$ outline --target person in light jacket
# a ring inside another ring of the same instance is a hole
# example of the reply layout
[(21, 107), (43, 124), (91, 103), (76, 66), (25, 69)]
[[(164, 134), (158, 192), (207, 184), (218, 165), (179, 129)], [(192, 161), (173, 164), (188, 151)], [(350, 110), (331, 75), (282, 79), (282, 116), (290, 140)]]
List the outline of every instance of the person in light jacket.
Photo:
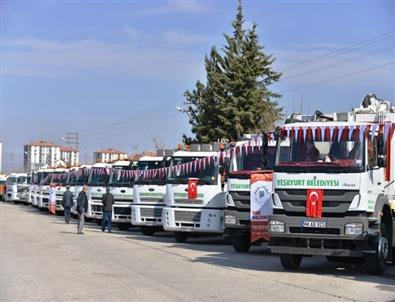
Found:
[(88, 200), (87, 196), (88, 188), (85, 184), (82, 191), (79, 194), (77, 198), (77, 208), (76, 208), (78, 215), (77, 234), (83, 234), (82, 230), (83, 230), (84, 223), (85, 217), (85, 213), (87, 212), (88, 206)]
[(73, 205), (73, 194), (70, 190), (70, 187), (68, 186), (67, 185), (66, 190), (63, 194), (62, 203), (62, 205), (64, 209), (64, 213), (65, 223), (68, 224), (69, 224), (71, 212), (71, 209)]
[(103, 210), (102, 227), (102, 232), (106, 231), (105, 230), (106, 224), (108, 228), (108, 232), (111, 233), (112, 223), (112, 211), (114, 202), (114, 198), (112, 193), (110, 192), (110, 188), (108, 187), (106, 188), (106, 192), (102, 197)]

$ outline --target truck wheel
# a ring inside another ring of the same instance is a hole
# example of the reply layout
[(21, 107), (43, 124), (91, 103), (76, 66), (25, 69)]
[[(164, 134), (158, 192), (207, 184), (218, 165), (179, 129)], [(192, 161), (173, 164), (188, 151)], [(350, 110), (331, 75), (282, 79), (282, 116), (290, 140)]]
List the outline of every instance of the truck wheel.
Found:
[(245, 235), (237, 236), (238, 235), (235, 235), (231, 236), (231, 242), (233, 247), (235, 251), (242, 253), (248, 252), (251, 246), (249, 236)]
[(295, 270), (299, 268), (301, 263), (302, 257), (301, 255), (283, 254), (280, 255), (280, 259), (282, 266), (286, 269)]
[(122, 231), (128, 231), (130, 226), (130, 224), (126, 223), (121, 223), (117, 225), (118, 229)]
[(375, 239), (375, 254), (369, 254), (365, 256), (365, 264), (366, 270), (369, 274), (380, 275), (383, 273), (386, 265), (386, 260), (388, 256), (389, 244), (387, 238), (388, 231), (383, 218), (382, 218), (380, 225), (380, 232), (379, 236)]
[(141, 227), (141, 231), (143, 235), (148, 236), (152, 236), (156, 233), (155, 232), (154, 228), (148, 227)]
[(184, 243), (186, 242), (188, 237), (188, 233), (184, 232), (174, 232), (174, 237), (176, 242), (180, 243)]

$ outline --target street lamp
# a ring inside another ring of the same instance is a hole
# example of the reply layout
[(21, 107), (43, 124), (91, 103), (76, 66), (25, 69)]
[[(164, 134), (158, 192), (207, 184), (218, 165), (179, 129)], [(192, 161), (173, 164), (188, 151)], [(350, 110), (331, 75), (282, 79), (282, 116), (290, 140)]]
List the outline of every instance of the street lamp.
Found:
[(176, 106), (176, 108), (179, 112), (184, 113), (186, 113), (190, 120), (192, 121), (192, 118), (189, 112), (189, 111), (186, 110), (178, 106)]

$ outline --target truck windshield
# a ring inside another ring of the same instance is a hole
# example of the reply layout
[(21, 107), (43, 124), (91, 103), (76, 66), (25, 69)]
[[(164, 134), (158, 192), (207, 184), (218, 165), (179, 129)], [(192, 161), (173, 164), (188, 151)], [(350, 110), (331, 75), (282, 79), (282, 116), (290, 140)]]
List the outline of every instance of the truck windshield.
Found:
[(19, 184), (23, 184), (27, 183), (27, 177), (25, 176), (19, 176), (17, 181)]
[(162, 159), (158, 161), (138, 161), (135, 182), (137, 184), (148, 184), (146, 183), (153, 184), (165, 184), (165, 180), (166, 176), (163, 172), (156, 171), (155, 175), (153, 175), (150, 178), (151, 175), (145, 175), (140, 171), (144, 171), (153, 169), (157, 169), (165, 167), (165, 163)]
[(17, 177), (8, 177), (6, 181), (8, 185), (9, 184), (17, 184), (17, 179), (18, 181)]
[(50, 179), (49, 178), (49, 174), (51, 173), (47, 172), (43, 172), (38, 175), (40, 175), (39, 178), (38, 183), (42, 185), (49, 184)]
[(170, 163), (170, 167), (176, 167), (175, 171), (170, 170), (167, 181), (168, 183), (179, 184), (187, 184), (189, 178), (199, 178), (199, 184), (216, 185), (219, 173), (219, 165), (217, 160), (214, 164), (212, 162), (209, 167), (203, 168), (197, 171), (192, 167), (192, 172), (187, 173), (182, 171), (176, 166), (178, 165), (190, 162), (201, 158), (203, 157), (172, 157)]
[(51, 176), (51, 178), (50, 183), (62, 185), (60, 184), (64, 184), (67, 178), (66, 174), (63, 172), (53, 172)]
[(97, 169), (98, 168), (92, 168), (88, 181), (88, 185), (91, 186), (105, 186), (108, 184), (110, 176), (105, 170), (101, 168)]
[(110, 176), (109, 181), (109, 186), (120, 186), (129, 187), (133, 186), (133, 180), (129, 175), (125, 172), (130, 170), (117, 169), (114, 169)]
[(267, 162), (265, 166), (263, 164), (263, 152), (262, 148), (255, 148), (249, 152), (235, 152), (232, 157), (230, 161), (230, 166), (229, 171), (231, 174), (242, 173), (248, 173), (253, 171), (268, 170), (273, 169), (275, 151), (275, 147), (269, 147), (267, 151)]
[(87, 183), (88, 182), (88, 178), (89, 176), (88, 171), (84, 171), (84, 169), (81, 174), (72, 173), (70, 176), (69, 183), (69, 184), (73, 186), (83, 185)]
[(313, 139), (312, 135), (307, 135), (306, 139), (300, 138), (296, 139), (293, 137), (281, 137), (278, 139), (277, 146), (274, 170), (280, 172), (312, 172), (335, 173), (354, 173), (364, 171), (364, 143), (359, 140), (359, 134), (349, 135), (339, 137), (333, 134), (333, 140), (317, 139)]

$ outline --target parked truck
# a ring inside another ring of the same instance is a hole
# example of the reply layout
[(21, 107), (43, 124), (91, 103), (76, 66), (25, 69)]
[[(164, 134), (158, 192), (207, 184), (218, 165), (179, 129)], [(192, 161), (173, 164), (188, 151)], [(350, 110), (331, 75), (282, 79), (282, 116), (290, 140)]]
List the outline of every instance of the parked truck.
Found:
[(169, 162), (165, 156), (142, 156), (137, 164), (136, 176), (133, 187), (134, 194), (134, 198), (132, 206), (132, 218), (131, 222), (133, 226), (139, 226), (144, 235), (151, 236), (157, 231), (163, 229), (162, 212), (165, 205), (164, 200), (164, 196), (166, 192), (166, 175), (165, 170), (157, 170), (154, 175), (147, 175), (145, 171), (152, 169), (158, 169), (167, 167)]
[(163, 223), (165, 231), (172, 231), (176, 241), (182, 243), (187, 241), (188, 237), (191, 233), (204, 234), (223, 234), (224, 228), (225, 193), (220, 172), (220, 166), (218, 154), (219, 148), (219, 144), (209, 144), (197, 145), (191, 145), (191, 151), (176, 151), (171, 158), (169, 172), (166, 183), (165, 207), (163, 211)]
[(5, 201), (13, 201), (14, 203), (18, 203), (22, 197), (26, 196), (21, 194), (26, 191), (27, 187), (27, 174), (25, 173), (12, 173), (7, 177), (6, 182), (6, 188)]
[(19, 175), (18, 173), (17, 188), (17, 198), (16, 202), (27, 203), (28, 197), (28, 190), (30, 179), (30, 175), (29, 175), (26, 173), (20, 173)]
[(86, 213), (85, 213), (87, 221), (93, 220), (99, 225), (100, 225), (102, 218), (103, 213), (102, 208), (102, 195), (106, 192), (106, 188), (109, 184), (109, 181), (111, 173), (112, 165), (107, 163), (95, 163), (90, 170), (88, 181), (88, 209)]
[(109, 181), (110, 190), (114, 197), (114, 202), (112, 216), (112, 220), (117, 226), (121, 230), (128, 230), (130, 226), (131, 216), (131, 207), (133, 200), (133, 184), (134, 178), (131, 172), (135, 170), (136, 166), (133, 161), (125, 160), (121, 160), (113, 163), (112, 170)]
[[(229, 238), (234, 249), (238, 252), (246, 252), (251, 248), (250, 219), (250, 178), (253, 173), (263, 173), (272, 174), (272, 170), (274, 158), (275, 144), (274, 140), (269, 141), (266, 154), (264, 155), (262, 143), (251, 145), (251, 141), (257, 139), (258, 135), (245, 135), (243, 139), (231, 146), (238, 152), (233, 152), (230, 156), (226, 175), (227, 181), (226, 209), (225, 212), (225, 227), (224, 236)], [(254, 242), (255, 245), (261, 243), (262, 241)], [(243, 152), (242, 150), (248, 150)]]
[(73, 194), (73, 206), (71, 210), (72, 216), (77, 217), (76, 205), (76, 201), (79, 194), (82, 190), (84, 184), (85, 186), (88, 182), (90, 173), (91, 165), (82, 165), (78, 167), (74, 167), (70, 169), (70, 176), (68, 181), (69, 187), (70, 185), (70, 190)]
[(395, 185), (394, 181), (395, 165), (395, 108), (388, 102), (380, 100), (373, 94), (363, 98), (361, 106), (345, 113), (324, 114), (317, 112), (312, 116), (294, 116), (279, 130), (274, 168), (272, 203), (274, 211), (269, 223), (271, 237), (270, 244), (272, 253), (280, 254), (281, 263), (285, 269), (298, 269), (303, 256), (325, 255), (330, 260), (343, 260), (348, 257), (363, 260), (369, 273), (378, 274), (383, 273), (387, 261), (395, 262)]

